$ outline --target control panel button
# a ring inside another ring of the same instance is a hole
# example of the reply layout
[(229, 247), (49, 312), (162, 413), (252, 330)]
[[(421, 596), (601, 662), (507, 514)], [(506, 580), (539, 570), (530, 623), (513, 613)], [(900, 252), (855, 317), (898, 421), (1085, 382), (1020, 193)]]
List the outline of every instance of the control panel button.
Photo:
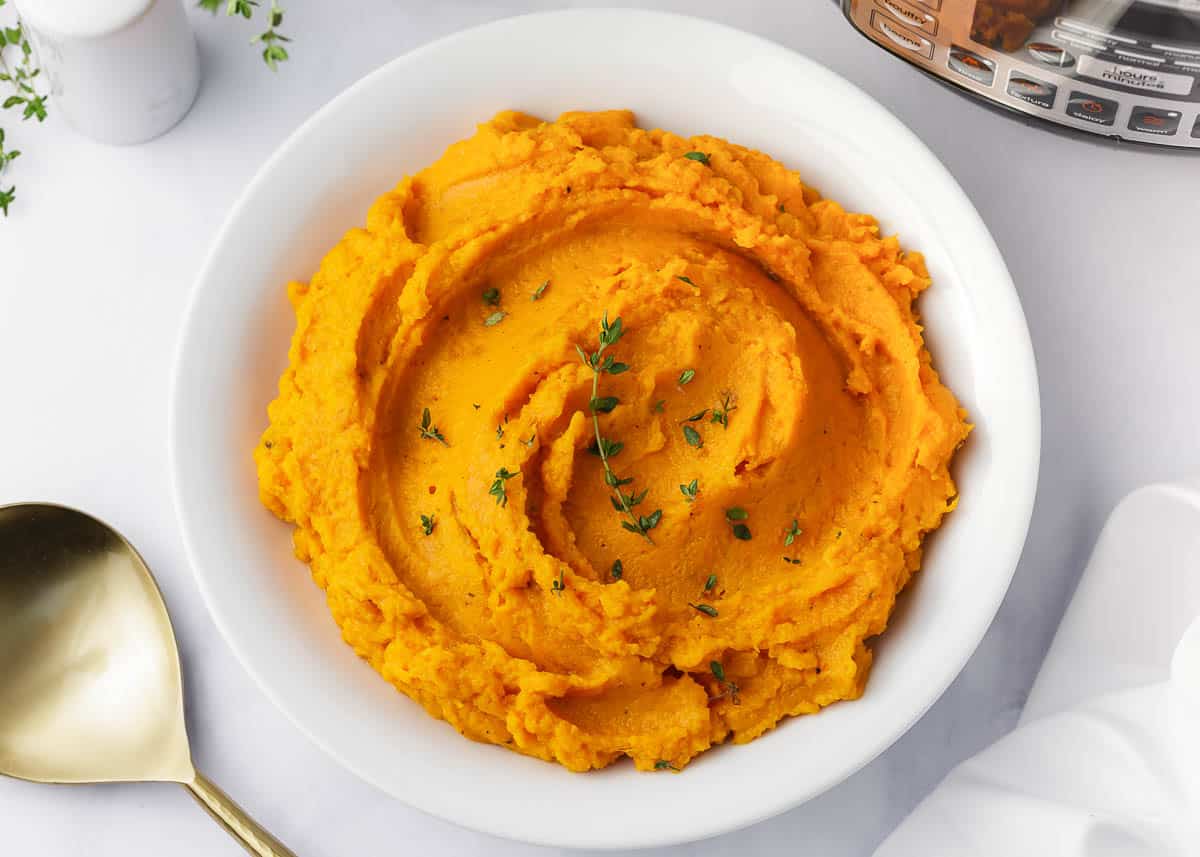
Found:
[(903, 27), (895, 20), (877, 11), (872, 11), (871, 20), (872, 28), (883, 35), (888, 41), (904, 50), (921, 56), (928, 60), (933, 58), (933, 43), (928, 39)]
[(991, 86), (995, 79), (995, 63), (990, 60), (958, 46), (954, 45), (950, 49), (947, 60), (948, 67), (955, 72), (986, 86)]
[(1161, 135), (1172, 135), (1177, 132), (1182, 114), (1178, 111), (1139, 106), (1133, 109), (1128, 125), (1130, 130)]
[(928, 12), (900, 0), (875, 0), (878, 4), (898, 20), (903, 22), (910, 27), (931, 35), (936, 34), (938, 25), (937, 18)]
[(1075, 118), (1101, 125), (1114, 125), (1118, 106), (1118, 102), (1078, 91), (1071, 91), (1066, 108), (1066, 113)]
[(1052, 108), (1056, 97), (1057, 89), (1055, 85), (1020, 74), (1015, 73), (1010, 76), (1007, 88), (1008, 94), (1023, 101), (1045, 108)]
[(1046, 42), (1034, 42), (1027, 45), (1027, 51), (1037, 61), (1046, 65), (1062, 68), (1069, 67), (1075, 63), (1075, 56), (1059, 45)]

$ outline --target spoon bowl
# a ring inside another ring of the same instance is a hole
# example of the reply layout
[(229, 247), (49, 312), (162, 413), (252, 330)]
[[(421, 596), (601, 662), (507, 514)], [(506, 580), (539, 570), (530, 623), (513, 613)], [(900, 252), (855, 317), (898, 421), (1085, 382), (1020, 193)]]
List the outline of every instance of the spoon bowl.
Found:
[(193, 767), (183, 712), (182, 675), (173, 629), (161, 594), (145, 562), (129, 542), (107, 524), (76, 510), (56, 505), (31, 503), (0, 507), (0, 774), (41, 783), (80, 783), (124, 781), (170, 781), (185, 785), (207, 811), (254, 855), (285, 857), (293, 855)]

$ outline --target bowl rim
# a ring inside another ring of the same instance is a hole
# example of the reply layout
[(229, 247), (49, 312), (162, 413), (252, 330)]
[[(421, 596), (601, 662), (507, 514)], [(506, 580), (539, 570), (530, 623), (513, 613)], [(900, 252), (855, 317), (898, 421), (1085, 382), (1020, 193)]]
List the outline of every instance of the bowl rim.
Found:
[[(971, 201), (947, 169), (909, 128), (869, 94), (815, 60), (767, 39), (711, 20), (668, 12), (626, 9), (568, 9), (507, 17), (451, 33), (387, 61), (334, 96), (286, 137), (263, 163), (234, 202), (211, 243), (188, 298), (172, 366), (168, 421), (168, 462), (171, 473), (171, 488), (185, 553), (210, 616), (240, 664), (267, 697), (311, 741), (349, 771), (386, 794), (428, 814), (476, 831), (539, 845), (605, 850), (656, 847), (703, 839), (749, 826), (805, 803), (853, 775), (894, 744), (938, 701), (978, 648), (1008, 590), (1024, 546), (1036, 496), (1041, 448), (1040, 397), (1032, 342), (1014, 284), (996, 244)], [(239, 215), (291, 153), (341, 106), (383, 79), (426, 56), (482, 34), (552, 20), (577, 28), (616, 16), (644, 27), (706, 27), (716, 38), (736, 40), (791, 63), (801, 72), (822, 76), (888, 127), (890, 143), (940, 181), (944, 199), (956, 206), (955, 215), (974, 244), (969, 254), (982, 265), (997, 288), (990, 296), (1002, 313), (989, 321), (1005, 331), (1014, 376), (1022, 379), (1013, 405), (1020, 415), (1018, 445), (1026, 451), (1028, 462), (1022, 472), (1010, 475), (1012, 515), (1006, 530), (1011, 537), (1000, 542), (1003, 558), (995, 563), (1009, 571), (990, 579), (974, 608), (980, 620), (959, 641), (955, 656), (946, 660), (934, 680), (925, 680), (920, 703), (879, 733), (855, 763), (819, 779), (807, 789), (745, 804), (739, 813), (706, 812), (690, 819), (686, 834), (670, 828), (586, 838), (581, 830), (547, 830), (447, 800), (434, 800), (427, 791), (414, 790), (403, 796), (342, 754), (291, 705), (266, 671), (252, 657), (240, 633), (232, 626), (208, 578), (189, 516), (179, 461), (183, 369), (195, 335), (196, 310), (225, 243), (234, 231)]]

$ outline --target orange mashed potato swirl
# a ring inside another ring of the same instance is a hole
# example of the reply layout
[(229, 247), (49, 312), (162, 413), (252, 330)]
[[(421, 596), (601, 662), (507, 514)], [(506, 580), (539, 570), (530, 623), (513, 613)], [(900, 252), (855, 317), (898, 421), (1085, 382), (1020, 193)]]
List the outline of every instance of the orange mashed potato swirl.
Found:
[[(930, 284), (921, 256), (882, 236), (871, 216), (848, 213), (764, 154), (715, 139), (639, 129), (629, 112), (568, 113), (553, 123), (506, 111), (372, 205), (365, 228), (349, 231), (309, 282), (290, 285), (298, 325), (269, 425), (255, 452), (263, 504), (295, 527), (295, 553), (310, 565), (348, 644), (394, 686), (466, 735), (583, 771), (629, 756), (640, 769), (680, 768), (714, 743), (750, 741), (789, 716), (861, 695), (871, 661), (868, 639), (883, 632), (898, 593), (921, 564), (922, 540), (956, 503), (948, 463), (970, 429), (958, 404), (932, 368), (912, 301)], [(623, 334), (603, 352), (628, 368), (596, 373), (590, 363), (605, 315)], [(615, 490), (597, 453), (596, 430), (619, 447), (609, 456)], [(637, 502), (626, 515), (614, 490)]]

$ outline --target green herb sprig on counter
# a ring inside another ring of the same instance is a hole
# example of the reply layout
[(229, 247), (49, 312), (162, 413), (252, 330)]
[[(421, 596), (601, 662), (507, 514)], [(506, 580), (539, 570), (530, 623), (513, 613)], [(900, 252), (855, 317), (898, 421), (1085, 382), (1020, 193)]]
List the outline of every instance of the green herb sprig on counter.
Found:
[(602, 374), (619, 375), (630, 368), (627, 364), (616, 361), (613, 355), (605, 353), (608, 348), (620, 340), (625, 332), (620, 317), (610, 323), (606, 311), (601, 322), (597, 350), (589, 354), (576, 344), (576, 350), (583, 362), (593, 372), (592, 389), (589, 405), (596, 439), (593, 450), (601, 459), (606, 485), (615, 492), (610, 498), (613, 508), (629, 519), (622, 521), (622, 527), (645, 538), (653, 544), (650, 531), (659, 525), (663, 510), (658, 509), (648, 515), (639, 515), (632, 510), (646, 498), (647, 490), (635, 493), (628, 493), (622, 489), (634, 481), (632, 477), (620, 478), (612, 469), (609, 461), (623, 449), (623, 443), (603, 437), (598, 415), (611, 413), (621, 402), (617, 396), (600, 396), (599, 381)]
[[(0, 84), (7, 84), (3, 89), (11, 88), (11, 92), (0, 101), (0, 109), (18, 111), (23, 122), (34, 118), (39, 124), (46, 119), (48, 94), (38, 90), (38, 80), (42, 71), (34, 63), (32, 48), (23, 25), (18, 19), (15, 26), (0, 28)], [(18, 149), (5, 150), (4, 146), (5, 130), (0, 126), (0, 180), (22, 152)], [(16, 200), (16, 185), (5, 187), (0, 181), (0, 211), (7, 217), (10, 205)], [(0, 0), (0, 7), (5, 6), (5, 0)], [(11, 61), (15, 53), (16, 61)]]
[[(278, 64), (289, 59), (288, 50), (282, 45), (292, 40), (276, 30), (283, 23), (284, 9), (279, 6), (277, 0), (272, 1), (267, 13), (267, 29), (252, 39), (249, 44), (263, 44), (262, 58), (267, 67), (276, 72)], [(255, 9), (260, 5), (259, 0), (198, 0), (199, 7), (215, 14), (224, 6), (224, 14), (229, 17), (240, 16), (248, 21), (253, 17)]]

